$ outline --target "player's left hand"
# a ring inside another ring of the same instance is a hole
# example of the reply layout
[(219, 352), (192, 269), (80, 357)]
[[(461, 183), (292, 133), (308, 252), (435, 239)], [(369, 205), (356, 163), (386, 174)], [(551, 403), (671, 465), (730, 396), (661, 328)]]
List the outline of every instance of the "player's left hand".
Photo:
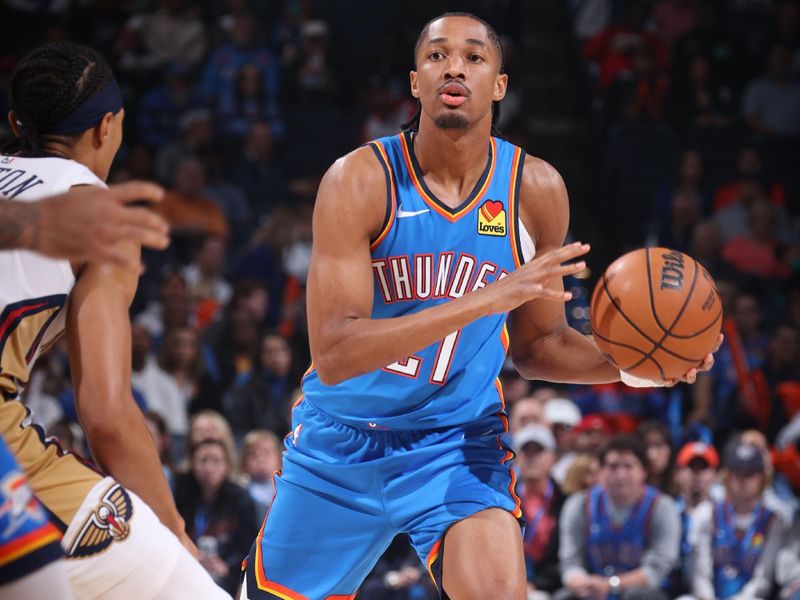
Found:
[(698, 373), (709, 371), (714, 366), (714, 358), (713, 354), (719, 350), (724, 339), (724, 335), (720, 333), (714, 348), (704, 359), (700, 365), (688, 371), (682, 378), (666, 380), (666, 387), (672, 387), (677, 384), (684, 382), (692, 385), (696, 380)]

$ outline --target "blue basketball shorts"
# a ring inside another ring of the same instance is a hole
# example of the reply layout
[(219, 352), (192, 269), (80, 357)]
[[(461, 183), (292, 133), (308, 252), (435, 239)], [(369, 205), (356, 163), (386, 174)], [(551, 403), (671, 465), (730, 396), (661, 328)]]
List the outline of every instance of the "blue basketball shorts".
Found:
[(449, 526), (486, 508), (500, 507), (521, 520), (520, 502), (514, 493), (515, 476), (511, 468), (512, 454), (505, 415), (493, 416), (464, 427), (426, 430), (382, 430), (354, 428), (340, 423), (304, 399), (292, 412), (293, 430), (286, 438), (281, 473), (275, 475), (276, 497), (245, 563), (242, 599), (350, 600), (396, 534), (407, 533), (420, 559), (441, 590), (441, 543)]

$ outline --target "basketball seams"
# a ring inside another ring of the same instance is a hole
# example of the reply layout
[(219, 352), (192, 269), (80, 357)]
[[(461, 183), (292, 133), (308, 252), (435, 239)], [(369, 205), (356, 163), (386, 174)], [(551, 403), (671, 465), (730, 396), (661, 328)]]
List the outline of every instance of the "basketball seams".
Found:
[(656, 359), (649, 355), (644, 351), (636, 347), (620, 342), (615, 341), (598, 333), (592, 328), (593, 335), (606, 343), (634, 351), (643, 355), (642, 359), (636, 362), (633, 366), (625, 367), (619, 367), (621, 370), (626, 371), (635, 367), (641, 364), (646, 360), (651, 360), (659, 370), (663, 379), (665, 378), (665, 374), (660, 364)]
[(609, 300), (616, 310), (625, 320), (633, 328), (643, 337), (652, 344), (657, 343), (652, 339), (629, 318), (613, 298), (607, 285), (607, 278), (606, 273), (603, 273), (602, 279), (604, 291), (609, 299)]

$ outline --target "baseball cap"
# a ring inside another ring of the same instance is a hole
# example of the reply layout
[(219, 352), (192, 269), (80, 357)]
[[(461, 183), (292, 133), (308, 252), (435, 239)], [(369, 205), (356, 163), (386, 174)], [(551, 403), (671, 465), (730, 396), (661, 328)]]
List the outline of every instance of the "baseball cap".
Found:
[(726, 454), (724, 463), (727, 468), (732, 471), (745, 472), (760, 472), (765, 470), (765, 465), (764, 458), (760, 449), (754, 445), (745, 443), (737, 443), (728, 449)]
[(581, 412), (574, 402), (566, 398), (552, 398), (545, 403), (544, 408), (544, 417), (546, 421), (552, 424), (559, 424), (573, 427), (581, 421)]
[(523, 428), (514, 435), (512, 441), (515, 452), (519, 452), (527, 443), (537, 443), (544, 449), (552, 451), (556, 448), (555, 439), (552, 433), (547, 427), (537, 424), (532, 424)]
[(609, 425), (598, 415), (587, 415), (581, 419), (577, 426), (575, 426), (574, 431), (579, 433), (595, 431), (611, 435), (612, 431)]
[(681, 448), (677, 456), (676, 462), (679, 467), (687, 467), (691, 461), (698, 458), (706, 461), (710, 468), (719, 468), (719, 456), (716, 450), (713, 446), (700, 442), (689, 442)]

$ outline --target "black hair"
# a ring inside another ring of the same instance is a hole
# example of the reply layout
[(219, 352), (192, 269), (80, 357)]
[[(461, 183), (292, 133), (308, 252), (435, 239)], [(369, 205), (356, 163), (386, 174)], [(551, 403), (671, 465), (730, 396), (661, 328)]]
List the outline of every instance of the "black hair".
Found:
[(645, 448), (641, 440), (633, 435), (616, 435), (612, 437), (600, 452), (599, 458), (602, 465), (605, 465), (605, 461), (609, 453), (613, 452), (633, 454), (641, 464), (645, 471), (649, 471)]
[(47, 143), (55, 141), (72, 147), (81, 134), (63, 135), (48, 134), (47, 131), (112, 80), (113, 76), (109, 63), (96, 51), (82, 45), (66, 42), (49, 43), (33, 50), (18, 62), (12, 73), (10, 81), (10, 104), (20, 131), (20, 137), (13, 140), (2, 149), (6, 152), (33, 157), (45, 155), (44, 147)]
[[(472, 19), (478, 22), (484, 26), (490, 41), (498, 54), (500, 61), (499, 73), (504, 73), (504, 54), (501, 42), (495, 29), (487, 22), (483, 19), (469, 12), (446, 12), (428, 21), (421, 31), (415, 43), (413, 60), (416, 69), (416, 62), (418, 53), (423, 41), (427, 35), (431, 25), (435, 22), (446, 17), (464, 17)], [(409, 121), (402, 125), (402, 130), (418, 130), (419, 126), (419, 122), (422, 110), (421, 102), (417, 99), (417, 106), (414, 114)], [(496, 126), (500, 116), (500, 102), (494, 101), (492, 104), (491, 136), (500, 136), (500, 132)]]

